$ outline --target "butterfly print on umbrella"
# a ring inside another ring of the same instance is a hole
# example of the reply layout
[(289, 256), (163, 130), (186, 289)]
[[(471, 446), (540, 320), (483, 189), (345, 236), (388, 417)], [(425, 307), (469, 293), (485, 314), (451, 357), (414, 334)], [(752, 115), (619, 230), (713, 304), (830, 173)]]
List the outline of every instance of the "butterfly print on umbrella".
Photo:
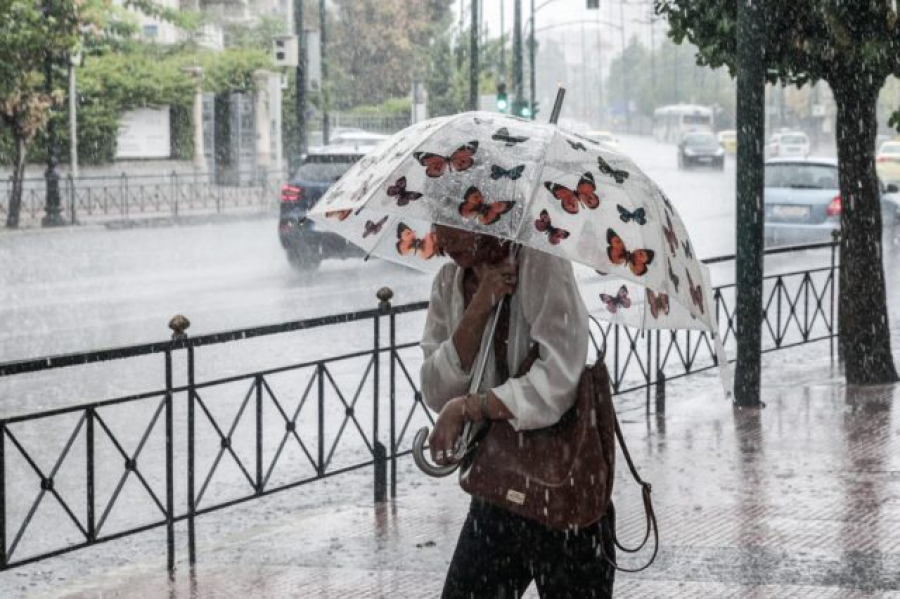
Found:
[(387, 214), (378, 221), (374, 223), (372, 220), (368, 220), (365, 224), (365, 229), (362, 236), (363, 238), (380, 233), (385, 222), (386, 222), (388, 218)]
[(682, 241), (682, 246), (684, 250), (685, 255), (687, 259), (692, 260), (694, 257), (692, 246), (689, 240)]
[(484, 119), (477, 117), (473, 117), (475, 124), (480, 125), (484, 124), (485, 125), (492, 125), (494, 121), (494, 119)]
[(426, 175), (430, 178), (436, 178), (442, 176), (447, 170), (454, 171), (465, 171), (472, 167), (474, 163), (474, 156), (477, 151), (479, 143), (478, 141), (471, 141), (456, 149), (450, 156), (445, 156), (433, 153), (425, 152), (415, 152), (413, 155), (420, 165), (424, 166)]
[(631, 305), (631, 301), (628, 295), (628, 290), (626, 285), (622, 285), (615, 296), (613, 296), (603, 293), (600, 294), (600, 298), (606, 305), (608, 311), (614, 314), (616, 314), (619, 308), (628, 309)]
[(623, 184), (625, 180), (627, 180), (630, 175), (630, 173), (624, 170), (614, 168), (604, 160), (602, 156), (597, 157), (599, 171), (603, 174), (613, 178), (619, 185)]
[(353, 210), (346, 209), (348, 210), (341, 210), (329, 211), (325, 213), (326, 218), (334, 218), (340, 221), (344, 221), (349, 217)]
[(507, 147), (527, 141), (530, 138), (523, 136), (514, 136), (509, 133), (508, 129), (504, 127), (499, 129), (492, 135), (492, 140), (504, 142)]
[(535, 229), (540, 232), (547, 234), (550, 245), (558, 245), (562, 240), (567, 239), (570, 235), (569, 231), (553, 226), (551, 219), (547, 210), (542, 210), (538, 219), (534, 223)]
[(586, 146), (582, 142), (578, 141), (574, 141), (567, 139), (565, 140), (573, 150), (583, 151), (586, 152), (587, 150)]
[(676, 275), (669, 260), (667, 260), (667, 264), (668, 274), (670, 280), (677, 294), (679, 288), (680, 282), (680, 278)]
[(600, 204), (600, 200), (596, 193), (596, 187), (593, 175), (589, 172), (584, 172), (574, 191), (563, 185), (549, 181), (544, 182), (545, 188), (558, 200), (560, 201), (563, 209), (570, 214), (577, 214), (579, 211), (579, 204), (583, 205), (586, 209), (596, 209)]
[(423, 194), (419, 192), (409, 191), (406, 190), (407, 181), (405, 176), (398, 178), (395, 183), (387, 188), (387, 195), (391, 197), (395, 197), (397, 201), (397, 206), (406, 206), (410, 201), (414, 201), (423, 197)]
[(627, 223), (633, 221), (640, 225), (645, 225), (647, 221), (645, 208), (641, 207), (637, 208), (633, 212), (628, 210), (622, 206), (617, 204), (617, 209), (619, 213), (619, 217), (622, 222)]
[(674, 231), (674, 228), (668, 214), (665, 214), (666, 224), (662, 226), (663, 234), (672, 254), (675, 255), (680, 243)]
[(465, 219), (476, 218), (483, 225), (491, 225), (497, 222), (502, 215), (510, 211), (516, 203), (515, 201), (496, 201), (488, 203), (479, 189), (473, 186), (467, 189), (464, 196), (464, 200), (460, 205), (458, 209), (460, 215)]
[(396, 246), (398, 253), (402, 256), (412, 255), (425, 260), (431, 259), (438, 253), (437, 248), (438, 248), (435, 235), (431, 232), (420, 238), (416, 236), (415, 231), (402, 222), (398, 224), (397, 233), (397, 241)]
[(654, 319), (658, 319), (660, 314), (667, 315), (669, 314), (669, 296), (665, 293), (656, 294), (651, 289), (646, 289), (647, 304)]
[(509, 169), (505, 169), (495, 164), (491, 166), (491, 179), (498, 180), (504, 177), (514, 181), (520, 178), (525, 168), (524, 164)]
[(607, 255), (609, 259), (613, 264), (621, 266), (627, 265), (633, 274), (637, 276), (642, 276), (646, 274), (649, 266), (653, 261), (655, 254), (653, 250), (647, 249), (637, 249), (633, 251), (628, 250), (624, 242), (616, 233), (613, 229), (608, 229), (607, 234)]
[(701, 285), (694, 286), (690, 273), (686, 271), (689, 290), (692, 302), (699, 310), (701, 314), (705, 313), (703, 298), (703, 293)]
[(669, 213), (674, 213), (674, 209), (669, 199), (666, 195), (661, 189), (657, 188), (656, 190), (659, 196), (662, 200), (665, 206)]
[(357, 191), (351, 196), (350, 201), (354, 203), (361, 201), (365, 196), (369, 190), (369, 186), (374, 176), (370, 174)]

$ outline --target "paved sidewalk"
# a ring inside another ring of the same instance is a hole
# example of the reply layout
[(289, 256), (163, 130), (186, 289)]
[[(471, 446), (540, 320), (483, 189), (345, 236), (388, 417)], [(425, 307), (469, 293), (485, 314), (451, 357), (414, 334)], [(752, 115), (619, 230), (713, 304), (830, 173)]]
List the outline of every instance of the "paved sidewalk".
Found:
[[(643, 408), (627, 410), (621, 418), (625, 435), (642, 475), (651, 482), (661, 531), (661, 549), (656, 563), (646, 573), (617, 575), (616, 597), (900, 597), (900, 407), (900, 386), (858, 389), (846, 387), (831, 366), (825, 343), (818, 348), (777, 353), (767, 358), (764, 410), (736, 410), (721, 397), (715, 377), (700, 375), (670, 385), (667, 413), (645, 415)], [(159, 561), (145, 568), (132, 566), (55, 590), (52, 595), (75, 598), (112, 597), (437, 597), (468, 502), (453, 479), (431, 480), (417, 473), (409, 458), (401, 463), (398, 499), (385, 505), (334, 505), (283, 515), (266, 526), (200, 542), (198, 566), (192, 576), (184, 563), (170, 584)], [(638, 488), (628, 479), (621, 459), (616, 492), (622, 542), (631, 545), (643, 533)], [(642, 557), (622, 561), (636, 566)]]

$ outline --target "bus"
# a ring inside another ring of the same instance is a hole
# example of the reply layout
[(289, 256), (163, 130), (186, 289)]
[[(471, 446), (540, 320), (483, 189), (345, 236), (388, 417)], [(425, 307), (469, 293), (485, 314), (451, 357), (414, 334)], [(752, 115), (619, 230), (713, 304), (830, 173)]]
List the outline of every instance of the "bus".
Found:
[(655, 139), (661, 142), (678, 143), (686, 133), (697, 131), (713, 132), (713, 111), (711, 107), (696, 105), (678, 104), (660, 107), (654, 111), (653, 124), (653, 134)]

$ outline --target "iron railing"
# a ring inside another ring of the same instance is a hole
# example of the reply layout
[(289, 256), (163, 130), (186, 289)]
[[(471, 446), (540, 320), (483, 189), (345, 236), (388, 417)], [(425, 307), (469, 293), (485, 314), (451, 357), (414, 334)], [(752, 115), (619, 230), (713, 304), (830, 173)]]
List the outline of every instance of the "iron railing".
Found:
[[(423, 402), (416, 375), (421, 358), (417, 340), (398, 341), (400, 327), (399, 318), (423, 318), (427, 302), (393, 306), (389, 289), (381, 289), (377, 309), (191, 337), (178, 328), (170, 341), (0, 364), (0, 378), (143, 356), (162, 356), (162, 386), (144, 393), (0, 419), (0, 571), (156, 528), (166, 528), (168, 568), (175, 568), (175, 523), (187, 521), (189, 563), (196, 561), (195, 522), (198, 516), (338, 474), (373, 466), (374, 500), (382, 501), (397, 491), (397, 459), (410, 453), (412, 430), (434, 421)], [(705, 333), (635, 330), (590, 319), (591, 340), (597, 353), (604, 349), (615, 395), (646, 389), (646, 403), (620, 400), (618, 411), (650, 410), (651, 390), (655, 388), (656, 411), (665, 410), (665, 382), (715, 368), (715, 348)], [(769, 256), (828, 250), (828, 263), (822, 267), (765, 276), (764, 352), (827, 339), (834, 350), (835, 322), (836, 243), (825, 243), (766, 251)], [(230, 376), (198, 378), (201, 348), (301, 330), (305, 336), (339, 326), (371, 327), (372, 345), (358, 351)], [(734, 284), (714, 287), (716, 315), (726, 347), (734, 344)], [(116, 528), (114, 515), (130, 480), (147, 507), (144, 514), (132, 513)], [(63, 512), (53, 524), (39, 521), (40, 506), (50, 500)], [(732, 255), (706, 261), (713, 265), (734, 260)], [(62, 535), (59, 520), (70, 523), (70, 536)], [(234, 476), (223, 480), (222, 471), (230, 465)], [(22, 550), (24, 540), (30, 539), (31, 551)], [(30, 501), (21, 502), (22, 494), (31, 491)], [(65, 485), (61, 484), (64, 469), (69, 475)], [(115, 479), (101, 480), (117, 470)]]
[[(265, 212), (277, 208), (280, 185), (286, 178), (278, 171), (237, 173), (232, 176), (233, 184), (217, 184), (213, 175), (206, 173), (181, 173), (174, 171), (168, 174), (154, 175), (131, 175), (127, 174), (73, 178), (69, 176), (60, 179), (61, 204), (64, 216), (68, 222), (156, 217), (175, 217), (198, 214), (217, 214), (241, 212)], [(20, 216), (21, 222), (40, 221), (44, 214), (46, 195), (45, 179), (25, 179), (23, 183), (22, 202)], [(5, 218), (9, 210), (13, 187), (11, 178), (0, 185), (0, 218)]]

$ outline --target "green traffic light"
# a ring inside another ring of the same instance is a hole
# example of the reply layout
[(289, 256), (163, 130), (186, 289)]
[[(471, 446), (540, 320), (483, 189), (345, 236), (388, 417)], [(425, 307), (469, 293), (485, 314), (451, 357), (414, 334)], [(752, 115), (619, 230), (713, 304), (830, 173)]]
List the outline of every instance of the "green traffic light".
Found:
[(531, 112), (529, 107), (526, 105), (521, 108), (521, 116), (526, 118), (531, 116)]
[(498, 97), (497, 102), (497, 107), (499, 111), (504, 112), (506, 111), (508, 107), (508, 103), (506, 98), (504, 97)]

